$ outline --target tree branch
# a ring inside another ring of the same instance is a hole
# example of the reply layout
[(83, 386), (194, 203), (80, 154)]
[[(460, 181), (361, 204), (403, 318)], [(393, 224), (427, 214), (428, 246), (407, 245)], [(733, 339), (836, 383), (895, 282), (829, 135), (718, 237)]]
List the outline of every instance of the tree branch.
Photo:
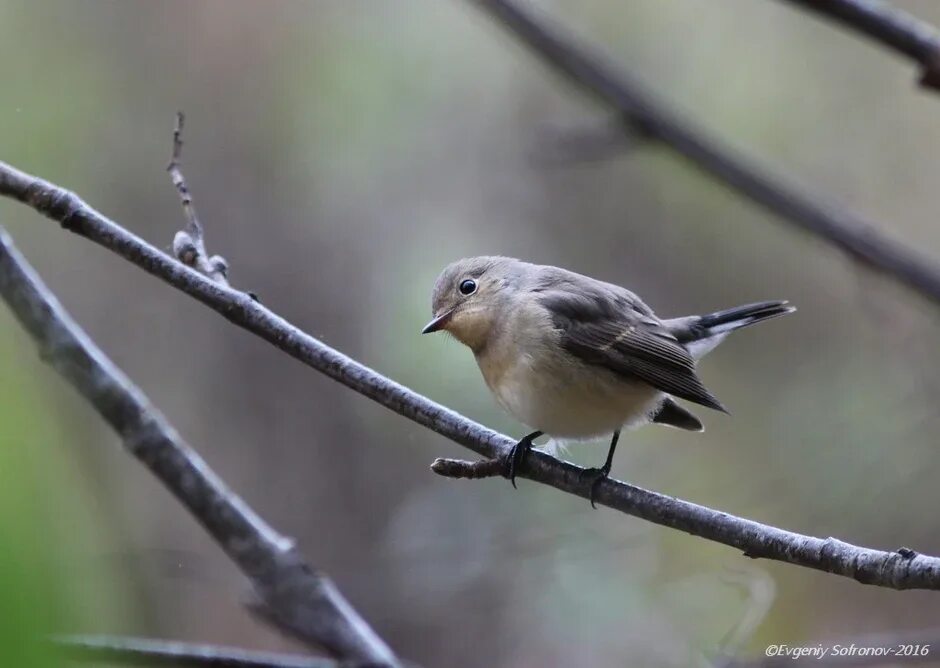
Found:
[(304, 656), (252, 651), (222, 646), (119, 636), (61, 636), (53, 639), (54, 644), (61, 648), (68, 658), (80, 661), (114, 663), (145, 666), (166, 666), (172, 668), (353, 668), (354, 664), (340, 664), (328, 659)]
[(914, 61), (922, 67), (920, 85), (940, 91), (940, 33), (931, 25), (885, 2), (878, 0), (784, 0), (817, 13), (866, 35)]
[[(338, 657), (388, 666), (399, 665), (388, 647), (348, 603), (326, 576), (313, 570), (296, 550), (292, 541), (269, 526), (231, 490), (183, 440), (144, 395), (78, 327), (15, 248), (6, 232), (0, 227), (0, 294), (21, 324), (37, 342), (42, 357), (86, 398), (123, 440), (126, 449), (152, 471), (202, 525), (250, 580), (257, 595), (279, 627), (307, 642), (322, 647)], [(213, 286), (219, 285), (190, 270), (185, 270)]]
[[(0, 162), (0, 194), (19, 200), (73, 232), (108, 249), (206, 305), (236, 325), (259, 336), (283, 352), (395, 412), (490, 459), (505, 458), (515, 441), (424, 397), (326, 345), (246, 295), (211, 280), (175, 260), (94, 210), (73, 193)], [(859, 582), (898, 589), (940, 589), (940, 559), (918, 554), (906, 548), (884, 551), (855, 546), (833, 538), (823, 539), (794, 533), (606, 478), (598, 485), (597, 502), (630, 515), (733, 547), (753, 558), (767, 558), (853, 578)], [(518, 475), (587, 499), (590, 491), (581, 474), (583, 469), (536, 451), (527, 457)]]
[(456, 479), (480, 479), (494, 477), (506, 477), (506, 462), (501, 459), (486, 459), (474, 461), (446, 458), (437, 458), (430, 466), (431, 470), (441, 476)]
[(618, 114), (626, 132), (639, 132), (670, 147), (708, 175), (792, 224), (824, 240), (845, 252), (851, 257), (891, 277), (936, 302), (940, 302), (940, 273), (937, 264), (918, 251), (882, 234), (874, 224), (843, 208), (824, 201), (772, 176), (761, 167), (719, 143), (656, 100), (639, 85), (622, 74), (596, 51), (580, 44), (558, 27), (521, 8), (512, 0), (469, 0), (487, 11), (545, 62), (578, 87), (595, 97)]

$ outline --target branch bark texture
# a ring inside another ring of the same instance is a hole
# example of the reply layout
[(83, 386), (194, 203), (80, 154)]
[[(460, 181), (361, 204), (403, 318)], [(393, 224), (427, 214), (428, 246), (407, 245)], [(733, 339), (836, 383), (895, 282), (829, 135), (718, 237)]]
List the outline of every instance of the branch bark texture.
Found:
[[(407, 388), (317, 340), (245, 294), (215, 282), (160, 251), (96, 211), (72, 193), (0, 162), (0, 194), (22, 201), (69, 230), (104, 247), (206, 305), (236, 325), (259, 336), (283, 352), (395, 412), (489, 459), (504, 458), (515, 441), (483, 426)], [(787, 531), (614, 480), (603, 480), (598, 487), (596, 502), (622, 512), (735, 548), (754, 558), (767, 558), (853, 578), (859, 582), (898, 589), (940, 589), (940, 559), (901, 548), (892, 552), (859, 547), (834, 538), (818, 538)], [(587, 499), (590, 491), (581, 474), (583, 469), (535, 451), (528, 456), (518, 475)], [(264, 556), (263, 563), (270, 563), (272, 557)], [(256, 528), (247, 534), (261, 533)]]
[[(225, 485), (121, 370), (115, 366), (70, 317), (15, 248), (6, 232), (0, 227), (0, 295), (37, 344), (44, 359), (85, 397), (121, 438), (127, 450), (150, 469), (203, 526), (250, 580), (267, 613), (281, 628), (309, 643), (326, 649), (337, 657), (387, 666), (399, 665), (392, 652), (350, 605), (328, 578), (312, 569), (297, 552), (291, 540), (275, 531)], [(189, 269), (185, 271), (213, 283)]]
[(622, 120), (625, 131), (657, 140), (676, 151), (708, 175), (788, 222), (822, 239), (845, 252), (851, 257), (896, 280), (935, 302), (940, 303), (940, 271), (937, 263), (920, 252), (879, 232), (877, 226), (854, 213), (810, 194), (770, 174), (762, 167), (709, 136), (650, 95), (643, 87), (620, 72), (598, 52), (577, 41), (558, 26), (550, 23), (513, 0), (469, 0), (475, 5), (485, 10), (548, 65), (575, 85), (613, 110)]

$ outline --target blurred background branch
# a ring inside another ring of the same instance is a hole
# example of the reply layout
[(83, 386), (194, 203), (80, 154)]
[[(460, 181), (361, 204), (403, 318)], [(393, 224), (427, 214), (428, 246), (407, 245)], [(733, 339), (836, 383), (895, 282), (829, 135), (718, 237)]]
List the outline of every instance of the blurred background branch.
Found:
[(559, 26), (537, 16), (535, 10), (523, 7), (514, 0), (470, 0), (489, 13), (555, 70), (622, 116), (623, 131), (659, 141), (673, 149), (711, 176), (751, 200), (777, 214), (780, 220), (793, 224), (829, 242), (857, 260), (899, 281), (935, 302), (940, 302), (940, 265), (914, 248), (885, 236), (875, 224), (840, 206), (805, 192), (768, 172), (761, 166), (726, 147), (656, 100), (636, 83), (621, 73), (597, 51), (578, 41)]
[(940, 91), (940, 34), (935, 27), (900, 9), (880, 0), (784, 0), (839, 22), (849, 28), (866, 35), (913, 60), (922, 67), (920, 85)]
[(173, 668), (352, 668), (363, 664), (348, 663), (338, 664), (330, 659), (268, 652), (250, 651), (232, 647), (194, 643), (119, 636), (63, 636), (52, 639), (65, 656), (76, 661), (142, 666), (165, 666)]
[(743, 647), (751, 639), (770, 612), (776, 597), (776, 583), (767, 573), (755, 568), (739, 568), (724, 575), (722, 580), (746, 589), (748, 595), (740, 619), (729, 631), (720, 644), (716, 659), (709, 662), (711, 668), (729, 668), (735, 657), (739, 656)]
[[(107, 248), (220, 313), (231, 322), (254, 333), (287, 354), (382, 405), (492, 460), (504, 460), (515, 441), (423, 396), (360, 363), (307, 334), (244, 293), (215, 282), (155, 248), (99, 213), (71, 192), (0, 162), (0, 194), (19, 200), (73, 232)], [(863, 583), (898, 589), (940, 589), (940, 558), (923, 555), (904, 547), (889, 552), (856, 546), (834, 538), (821, 539), (784, 530), (606, 478), (597, 487), (596, 502), (622, 512), (742, 550), (747, 557), (777, 560), (848, 577)], [(531, 452), (518, 475), (584, 498), (590, 498), (590, 484), (585, 484), (584, 469), (539, 452)], [(482, 478), (502, 475), (502, 466), (446, 459), (434, 470), (458, 477)]]
[(298, 553), (292, 540), (277, 533), (236, 496), (180, 436), (128, 377), (115, 366), (70, 317), (15, 248), (6, 231), (0, 228), (0, 295), (39, 347), (41, 356), (95, 408), (121, 438), (128, 452), (142, 462), (181, 502), (247, 576), (270, 618), (283, 630), (313, 646), (323, 648), (339, 658), (370, 662), (384, 666), (398, 665), (392, 652), (350, 605), (326, 576), (313, 570)]

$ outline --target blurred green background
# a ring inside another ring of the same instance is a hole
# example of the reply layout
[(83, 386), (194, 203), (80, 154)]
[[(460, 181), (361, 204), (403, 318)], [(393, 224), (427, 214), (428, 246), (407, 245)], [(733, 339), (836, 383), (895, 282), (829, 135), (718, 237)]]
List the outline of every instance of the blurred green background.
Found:
[[(233, 281), (306, 330), (405, 384), (507, 434), (525, 432), (491, 400), (468, 351), (443, 337), (420, 337), (434, 276), (457, 257), (494, 252), (563, 266), (632, 288), (665, 317), (764, 299), (788, 298), (800, 307), (797, 315), (737, 334), (702, 364), (702, 375), (734, 417), (700, 411), (708, 431), (701, 435), (651, 428), (628, 434), (612, 473), (636, 484), (785, 528), (874, 547), (940, 553), (936, 450), (939, 322), (937, 309), (722, 188), (658, 146), (639, 146), (608, 161), (546, 164), (559, 132), (606, 119), (468, 3), (458, 1), (0, 0), (0, 159), (64, 185), (142, 237), (165, 248), (183, 220), (166, 172), (174, 111), (188, 112), (184, 167), (213, 252), (227, 256)], [(715, 652), (729, 631), (764, 603), (771, 608), (744, 650), (759, 654), (767, 643), (816, 644), (857, 634), (928, 627), (940, 608), (936, 593), (890, 591), (779, 563), (749, 561), (727, 548), (636, 520), (527, 482), (442, 480), (428, 471), (432, 458), (467, 452), (329, 381), (124, 262), (9, 201), (0, 201), (0, 219), (69, 310), (228, 482), (273, 525), (292, 536), (401, 655), (427, 666), (688, 666)], [(866, 41), (779, 2), (749, 0), (538, 2), (685, 113), (790, 179), (878, 221), (883, 231), (940, 258), (936, 176), (940, 168), (940, 99), (915, 88), (913, 67)], [(0, 313), (0, 665), (43, 665), (36, 632), (121, 632), (281, 650), (296, 647), (254, 621), (241, 607), (246, 582), (173, 499), (128, 456), (89, 408), (44, 365), (5, 308)], [(573, 448), (574, 461), (597, 465), (606, 451), (603, 445)], [(936, 25), (940, 3), (896, 2)]]

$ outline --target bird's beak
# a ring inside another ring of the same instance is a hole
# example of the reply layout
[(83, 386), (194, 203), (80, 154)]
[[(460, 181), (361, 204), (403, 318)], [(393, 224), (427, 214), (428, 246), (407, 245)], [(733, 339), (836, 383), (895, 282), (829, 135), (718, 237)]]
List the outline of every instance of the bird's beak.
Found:
[(424, 334), (436, 332), (444, 328), (454, 313), (454, 308), (436, 317), (432, 320), (422, 329), (421, 333)]

